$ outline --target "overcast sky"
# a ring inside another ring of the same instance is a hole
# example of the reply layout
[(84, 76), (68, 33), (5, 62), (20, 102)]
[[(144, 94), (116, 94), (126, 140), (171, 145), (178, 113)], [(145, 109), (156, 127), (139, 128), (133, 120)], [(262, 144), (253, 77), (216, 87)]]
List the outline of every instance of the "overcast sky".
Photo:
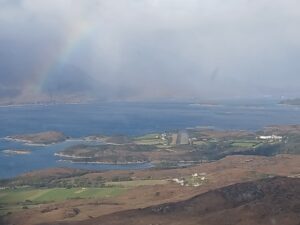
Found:
[(146, 99), (202, 99), (273, 96), (300, 96), (300, 0), (122, 0), (0, 0), (0, 97), (10, 99), (23, 97), (28, 98), (37, 95), (67, 95), (71, 93), (92, 93), (102, 99), (120, 100), (125, 99), (141, 100)]

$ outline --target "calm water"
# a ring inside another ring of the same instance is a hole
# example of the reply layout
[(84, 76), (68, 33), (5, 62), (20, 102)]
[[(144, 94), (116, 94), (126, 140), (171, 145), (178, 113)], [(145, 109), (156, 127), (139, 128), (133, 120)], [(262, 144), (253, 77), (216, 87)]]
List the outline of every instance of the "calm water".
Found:
[[(247, 104), (232, 103), (216, 106), (207, 106), (193, 105), (185, 103), (158, 103), (154, 104), (150, 103), (112, 103), (80, 105), (25, 106), (5, 107), (0, 107), (0, 138), (10, 135), (39, 132), (52, 130), (64, 132), (67, 135), (76, 138), (96, 134), (104, 134), (108, 135), (117, 134), (124, 134), (133, 136), (158, 131), (162, 132), (168, 130), (199, 126), (211, 126), (222, 129), (236, 129), (257, 130), (267, 125), (278, 124), (300, 124), (300, 107), (295, 107), (278, 105), (272, 102), (264, 103), (251, 102)], [(80, 142), (75, 140), (45, 147), (31, 146), (24, 146), (19, 143), (10, 142), (0, 139), (0, 178), (11, 177), (26, 172), (38, 169), (53, 167), (71, 167), (95, 169), (138, 169), (147, 167), (150, 165), (124, 165), (74, 164), (59, 161), (54, 155), (54, 153), (72, 145), (78, 144)], [(1, 151), (6, 149), (22, 149), (31, 150), (33, 154), (27, 155), (23, 155), (7, 156)]]

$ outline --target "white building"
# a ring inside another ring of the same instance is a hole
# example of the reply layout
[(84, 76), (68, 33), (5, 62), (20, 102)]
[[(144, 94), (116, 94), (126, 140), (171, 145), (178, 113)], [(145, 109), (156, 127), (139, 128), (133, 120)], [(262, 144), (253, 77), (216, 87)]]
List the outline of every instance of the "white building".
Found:
[(268, 136), (259, 136), (259, 139), (264, 140), (282, 140), (282, 138), (284, 137), (275, 135), (272, 135)]

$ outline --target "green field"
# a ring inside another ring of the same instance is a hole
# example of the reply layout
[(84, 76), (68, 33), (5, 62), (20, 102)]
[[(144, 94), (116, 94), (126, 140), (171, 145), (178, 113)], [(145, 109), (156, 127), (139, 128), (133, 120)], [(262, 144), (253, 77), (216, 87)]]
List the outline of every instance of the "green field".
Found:
[(143, 145), (160, 145), (165, 144), (168, 142), (166, 141), (165, 141), (160, 138), (160, 134), (156, 133), (152, 134), (148, 134), (140, 137), (136, 137), (134, 140), (135, 145), (136, 144)]
[(152, 139), (158, 139), (156, 138), (161, 136), (160, 135), (159, 133), (151, 133), (153, 134), (149, 134), (142, 136), (136, 137), (135, 140), (139, 140)]
[(237, 140), (233, 142), (232, 141), (231, 146), (234, 147), (249, 148), (255, 147), (261, 143), (262, 142), (256, 141), (249, 141)]
[(9, 189), (0, 191), (0, 216), (5, 215), (9, 212), (14, 212), (18, 211), (23, 210), (23, 207), (30, 208), (35, 207), (40, 204), (55, 202), (61, 202), (66, 200), (71, 199), (107, 198), (117, 196), (121, 194), (126, 192), (129, 188), (139, 186), (152, 185), (165, 184), (169, 182), (166, 180), (137, 180), (135, 181), (107, 182), (106, 187), (100, 188), (69, 188), (71, 189), (63, 188), (51, 188), (39, 189), (29, 188)]
[(204, 141), (193, 141), (193, 144), (196, 145), (205, 145), (208, 144)]
[(143, 140), (135, 140), (134, 143), (140, 145), (160, 145), (165, 143), (167, 143), (160, 139), (145, 139)]
[(133, 187), (140, 186), (155, 185), (159, 185), (166, 184), (169, 182), (166, 180), (138, 180), (134, 181), (130, 181), (112, 182), (107, 182), (106, 184), (107, 186), (122, 187)]
[(115, 187), (111, 188), (76, 188), (66, 189), (62, 188), (42, 189), (26, 189), (6, 190), (0, 191), (0, 205), (15, 204), (25, 202), (30, 202), (34, 204), (42, 203), (51, 202), (63, 201), (68, 199), (85, 198), (101, 198), (117, 196), (127, 190), (125, 188)]

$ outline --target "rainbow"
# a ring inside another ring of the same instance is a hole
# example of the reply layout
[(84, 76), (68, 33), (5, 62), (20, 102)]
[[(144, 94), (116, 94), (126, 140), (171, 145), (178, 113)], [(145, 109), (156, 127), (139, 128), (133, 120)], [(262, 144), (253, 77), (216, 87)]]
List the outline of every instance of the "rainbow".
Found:
[(93, 30), (94, 26), (90, 23), (85, 22), (81, 22), (74, 28), (69, 32), (68, 36), (65, 41), (57, 51), (52, 55), (48, 56), (47, 61), (42, 65), (38, 68), (35, 74), (36, 80), (32, 88), (31, 92), (36, 94), (40, 93), (43, 86), (48, 77), (56, 66), (60, 64), (64, 64), (68, 62), (72, 55), (79, 49), (81, 45), (87, 37), (89, 37)]

